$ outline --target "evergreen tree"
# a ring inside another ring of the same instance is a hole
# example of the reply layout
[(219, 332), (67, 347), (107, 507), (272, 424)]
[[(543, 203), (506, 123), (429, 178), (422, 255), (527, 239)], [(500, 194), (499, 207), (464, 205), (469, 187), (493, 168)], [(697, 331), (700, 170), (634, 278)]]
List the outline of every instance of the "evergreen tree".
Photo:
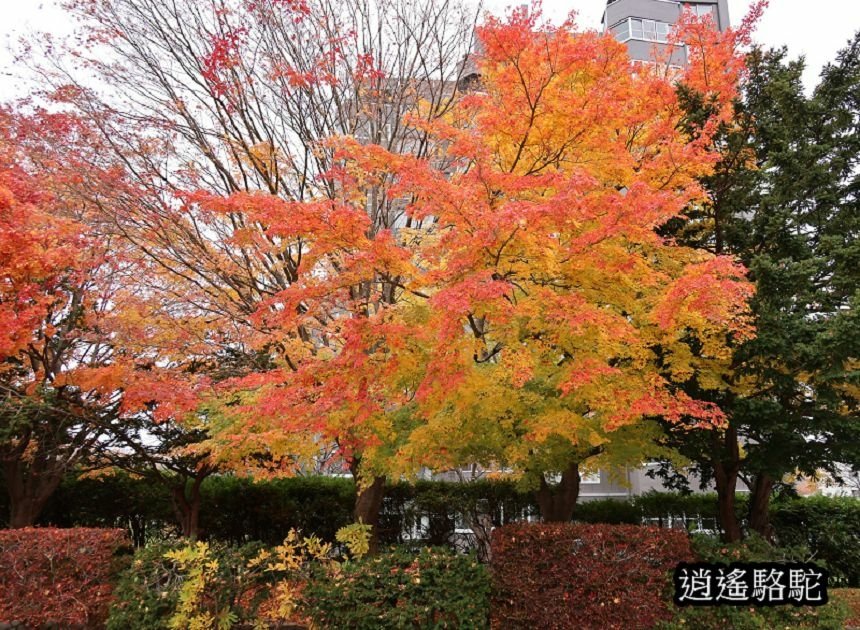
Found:
[[(752, 302), (758, 337), (736, 348), (730, 389), (717, 392), (696, 381), (685, 384), (693, 395), (717, 401), (730, 418), (725, 432), (669, 432), (671, 442), (692, 461), (704, 482), (714, 481), (719, 495), (721, 522), (726, 540), (737, 540), (743, 535), (734, 508), (734, 496), (739, 478), (751, 488), (749, 528), (769, 537), (768, 504), (775, 487), (789, 474), (813, 474), (822, 469), (839, 478), (839, 463), (860, 466), (858, 403), (860, 369), (860, 282), (860, 208), (858, 204), (860, 145), (860, 35), (827, 66), (813, 95), (805, 96), (802, 83), (803, 61), (787, 61), (785, 50), (755, 51), (748, 58), (749, 75), (742, 98), (736, 103), (734, 120), (720, 136), (722, 159), (714, 175), (703, 180), (711, 201), (708, 207), (691, 209), (686, 220), (669, 225), (668, 232), (683, 242), (738, 257), (749, 269), (758, 291)], [(691, 92), (685, 94), (692, 127), (709, 106)]]

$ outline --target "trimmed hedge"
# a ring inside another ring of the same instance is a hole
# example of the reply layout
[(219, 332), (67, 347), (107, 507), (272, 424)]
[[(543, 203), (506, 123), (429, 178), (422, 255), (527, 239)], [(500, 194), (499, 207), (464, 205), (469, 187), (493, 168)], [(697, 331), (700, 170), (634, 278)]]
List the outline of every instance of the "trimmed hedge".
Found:
[(0, 620), (6, 623), (21, 622), (28, 628), (51, 624), (65, 628), (72, 627), (95, 628), (103, 627), (111, 601), (114, 581), (130, 556), (131, 548), (123, 530), (82, 528), (74, 529), (27, 528), (0, 531)]
[(658, 622), (672, 618), (670, 573), (679, 562), (692, 560), (693, 556), (686, 531), (627, 525), (534, 524), (522, 523), (498, 528), (493, 532), (491, 570), (493, 582), (492, 621), (493, 628), (542, 628), (551, 629), (588, 628), (652, 628)]
[(499, 525), (515, 522), (539, 513), (530, 493), (523, 492), (514, 482), (503, 480), (479, 480), (466, 483), (420, 480), (413, 484), (401, 483), (390, 485), (386, 490), (380, 524), (380, 537), (384, 544), (407, 544), (415, 542), (404, 536), (404, 532), (418, 531), (421, 544), (436, 546), (448, 545), (457, 527), (464, 524), (457, 521), (463, 514), (481, 512), (489, 514), (494, 524)]
[[(145, 480), (131, 477), (123, 473), (102, 476), (74, 478), (66, 478), (51, 498), (38, 523), (62, 528), (83, 527), (106, 528), (125, 528), (133, 544), (138, 548), (150, 539), (160, 538), (178, 531), (169, 495), (163, 487)], [(4, 502), (7, 498), (3, 495), (0, 502)]]
[[(324, 477), (301, 477), (257, 482), (226, 475), (208, 478), (202, 486), (201, 538), (239, 544), (256, 540), (272, 545), (280, 543), (288, 531), (294, 528), (332, 542), (335, 531), (351, 521), (356, 487), (351, 479)], [(538, 513), (532, 495), (508, 480), (483, 480), (467, 483), (428, 481), (392, 484), (387, 488), (381, 516), (380, 533), (381, 544), (450, 545), (461, 514), (479, 511), (490, 514), (494, 525), (504, 525)], [(109, 476), (66, 480), (49, 503), (40, 524), (62, 527), (124, 527), (136, 546), (178, 533), (168, 493), (160, 486), (121, 473)], [(775, 501), (771, 507), (772, 522), (780, 545), (804, 545), (827, 564), (837, 586), (860, 586), (860, 499), (816, 497)], [(668, 519), (698, 522), (699, 516), (705, 529), (714, 529), (717, 516), (717, 503), (715, 494), (654, 493), (639, 496), (630, 501), (611, 499), (579, 502), (574, 516), (577, 522), (627, 524), (668, 525)], [(7, 496), (0, 491), (0, 520), (8, 513)], [(746, 511), (746, 495), (738, 495), (737, 508), (740, 516)], [(416, 531), (416, 539), (407, 534)]]
[(806, 546), (813, 552), (816, 559), (824, 562), (831, 574), (831, 585), (856, 588), (860, 586), (860, 500), (852, 498), (811, 497), (799, 500), (775, 502), (771, 508), (771, 521), (776, 532), (777, 542), (783, 546)]
[(476, 630), (488, 627), (490, 583), (486, 568), (472, 555), (459, 555), (442, 548), (423, 548), (416, 554), (407, 549), (395, 548), (374, 557), (345, 563), (337, 574), (322, 572), (304, 587), (302, 609), (321, 628), (350, 628), (356, 630), (372, 630), (422, 628)]
[(337, 530), (352, 522), (356, 486), (351, 479), (327, 477), (303, 477), (275, 479), (262, 482), (229, 476), (207, 478), (202, 485), (201, 532), (205, 537), (235, 544), (257, 541), (270, 545), (280, 544), (292, 528), (307, 534), (315, 534), (326, 541), (333, 541)]
[[(372, 558), (330, 564), (311, 560), (306, 577), (296, 576), (302, 584), (296, 601), (298, 608), (290, 615), (294, 619), (312, 619), (317, 628), (393, 629), (398, 628), (445, 628), (482, 629), (488, 626), (490, 585), (487, 569), (472, 556), (456, 554), (447, 549), (425, 548), (417, 553), (405, 548), (392, 548)], [(120, 577), (106, 630), (167, 630), (172, 627), (186, 627), (190, 611), (182, 612), (182, 598), (194, 570), (182, 569), (166, 553), (190, 549), (179, 541), (152, 543), (137, 551), (131, 565)], [(257, 543), (240, 546), (217, 544), (209, 546), (196, 567), (207, 574), (193, 608), (194, 614), (202, 612), (228, 620), (232, 627), (270, 627), (268, 616), (272, 606), (276, 607), (278, 574), (258, 565), (254, 570), (249, 563), (265, 548)]]
[[(803, 628), (823, 630), (840, 630), (845, 627), (848, 610), (847, 604), (833, 597), (831, 592), (831, 600), (827, 605), (819, 607), (797, 607), (792, 605), (739, 607), (727, 605), (710, 607), (691, 607), (677, 608), (674, 618), (658, 626), (662, 630), (682, 630), (693, 628), (704, 630), (761, 630), (775, 628)], [(758, 536), (751, 536), (743, 543), (727, 544), (706, 536), (694, 536), (691, 542), (697, 559), (704, 562), (729, 564), (733, 562), (805, 562), (810, 560), (809, 550), (803, 547), (774, 547)]]

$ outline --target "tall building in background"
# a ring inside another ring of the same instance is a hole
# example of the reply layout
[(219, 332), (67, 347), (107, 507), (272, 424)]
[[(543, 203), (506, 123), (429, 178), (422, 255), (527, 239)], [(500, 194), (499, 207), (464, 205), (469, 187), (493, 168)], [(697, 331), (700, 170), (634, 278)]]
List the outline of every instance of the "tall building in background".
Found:
[[(669, 33), (684, 9), (689, 8), (699, 16), (710, 15), (716, 25), (721, 31), (730, 27), (727, 0), (698, 0), (684, 1), (662, 0), (608, 0), (602, 22), (603, 30), (611, 32), (619, 41), (626, 43), (631, 59), (641, 62), (652, 62), (657, 51), (661, 59), (666, 59)], [(686, 54), (683, 48), (677, 45), (672, 53), (671, 63), (680, 66), (686, 64)]]

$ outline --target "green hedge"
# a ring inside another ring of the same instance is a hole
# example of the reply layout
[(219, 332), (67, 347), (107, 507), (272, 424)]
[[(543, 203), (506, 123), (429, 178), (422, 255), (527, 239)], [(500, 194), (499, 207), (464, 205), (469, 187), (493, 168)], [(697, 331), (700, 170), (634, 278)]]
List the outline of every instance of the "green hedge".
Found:
[(783, 546), (806, 546), (813, 552), (816, 559), (824, 562), (830, 571), (831, 585), (860, 587), (860, 500), (852, 498), (811, 497), (799, 500), (774, 502), (771, 508), (771, 517), (778, 543)]
[[(424, 548), (417, 552), (402, 547), (387, 549), (373, 558), (343, 561), (334, 565), (312, 561), (305, 578), (301, 578), (296, 611), (289, 616), (294, 619), (312, 619), (315, 627), (323, 629), (449, 628), (482, 629), (488, 627), (490, 583), (486, 567), (478, 563), (474, 556), (458, 554), (443, 548)], [(166, 553), (188, 548), (181, 541), (158, 541), (138, 549), (129, 568), (122, 574), (114, 591), (115, 597), (106, 626), (107, 630), (168, 630), (172, 627), (184, 627), (181, 606), (183, 588), (192, 577), (187, 569), (183, 570)], [(204, 562), (208, 568), (204, 587), (193, 607), (195, 614), (207, 612), (236, 628), (273, 627), (266, 620), (279, 577), (287, 577), (262, 569), (251, 569), (249, 563), (265, 547), (257, 543), (236, 546), (218, 542), (208, 547)]]
[(419, 480), (413, 484), (401, 483), (389, 487), (386, 492), (380, 526), (380, 534), (383, 541), (392, 544), (402, 544), (411, 542), (403, 534), (417, 528), (421, 533), (421, 543), (439, 546), (449, 544), (449, 539), (457, 527), (463, 527), (462, 514), (479, 511), (489, 514), (495, 524), (507, 524), (537, 513), (537, 508), (530, 494), (521, 491), (515, 483), (503, 480), (494, 481), (482, 480), (465, 483)]
[(477, 630), (489, 627), (490, 580), (487, 569), (472, 555), (461, 555), (444, 548), (424, 548), (417, 552), (402, 548), (393, 548), (374, 557), (345, 563), (337, 575), (322, 572), (304, 588), (302, 611), (313, 619), (318, 628), (347, 628), (361, 630), (423, 628)]
[[(292, 528), (332, 541), (335, 531), (351, 521), (356, 486), (351, 479), (324, 477), (301, 477), (257, 482), (228, 475), (208, 478), (202, 486), (201, 537), (236, 544), (254, 540), (277, 545)], [(478, 510), (490, 514), (496, 526), (510, 523), (538, 513), (532, 495), (511, 481), (481, 480), (468, 483), (429, 481), (393, 484), (387, 488), (381, 519), (380, 530), (382, 544), (448, 545), (456, 527), (466, 525), (458, 515)], [(108, 476), (65, 480), (49, 504), (39, 524), (63, 527), (126, 527), (135, 546), (176, 533), (175, 519), (167, 490), (147, 481), (120, 474)], [(788, 546), (804, 545), (828, 564), (836, 585), (860, 586), (860, 500), (817, 497), (804, 499), (783, 499), (772, 503), (771, 514), (779, 543)], [(668, 519), (685, 519), (693, 527), (700, 516), (705, 529), (713, 529), (718, 514), (715, 494), (654, 493), (639, 496), (630, 501), (612, 499), (581, 502), (576, 508), (575, 521), (589, 523), (669, 525)], [(5, 520), (8, 514), (7, 496), (0, 491), (0, 519)], [(746, 512), (746, 496), (738, 494), (737, 509), (740, 516)], [(419, 533), (416, 541), (408, 534), (415, 529)]]
[[(183, 584), (189, 579), (187, 573), (180, 570), (175, 562), (164, 555), (169, 552), (183, 549), (188, 544), (184, 541), (171, 540), (152, 542), (137, 550), (128, 569), (121, 574), (114, 590), (114, 598), (106, 625), (106, 630), (169, 630), (171, 619), (179, 608)], [(266, 597), (271, 584), (266, 575), (251, 575), (247, 568), (248, 564), (264, 547), (257, 542), (239, 546), (217, 543), (209, 547), (207, 561), (218, 564), (214, 574), (206, 583), (201, 599), (204, 606), (212, 611), (230, 611), (235, 624), (252, 623), (256, 620), (259, 607)]]
[[(161, 538), (176, 530), (174, 514), (168, 493), (160, 486), (122, 474), (117, 475), (65, 479), (47, 505), (38, 524), (67, 528), (73, 527), (126, 528), (134, 545), (139, 548), (148, 539)], [(0, 514), (7, 508), (5, 492), (1, 498)]]
[(355, 486), (351, 479), (324, 477), (303, 477), (275, 479), (264, 482), (255, 482), (246, 478), (225, 476), (208, 478), (202, 485), (201, 530), (203, 536), (233, 543), (257, 541), (272, 545), (281, 543), (292, 528), (307, 533), (313, 533), (325, 540), (332, 541), (337, 530), (351, 522), (355, 495)]
[[(704, 630), (766, 630), (780, 628), (830, 630), (840, 630), (844, 628), (849, 608), (842, 602), (832, 598), (829, 603), (820, 607), (799, 607), (791, 605), (773, 606), (739, 606), (687, 607), (674, 609), (674, 618), (657, 626), (660, 630), (686, 630), (692, 628)], [(711, 563), (754, 562), (805, 562), (810, 560), (811, 552), (803, 546), (775, 547), (753, 534), (743, 543), (727, 544), (708, 536), (695, 536), (691, 538), (693, 551), (698, 560)]]

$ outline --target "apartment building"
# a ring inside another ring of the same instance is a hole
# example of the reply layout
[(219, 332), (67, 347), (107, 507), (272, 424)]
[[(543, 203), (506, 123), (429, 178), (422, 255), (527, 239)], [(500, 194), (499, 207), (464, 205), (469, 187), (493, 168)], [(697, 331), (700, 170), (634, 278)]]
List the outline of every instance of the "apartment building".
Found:
[(645, 63), (652, 62), (655, 58), (670, 59), (673, 65), (683, 66), (686, 62), (686, 54), (683, 47), (669, 43), (671, 29), (685, 10), (691, 11), (698, 16), (709, 16), (721, 31), (730, 26), (727, 0), (693, 0), (689, 1), (663, 0), (608, 0), (602, 19), (602, 28), (604, 32), (611, 32), (619, 41), (626, 43), (631, 59)]

